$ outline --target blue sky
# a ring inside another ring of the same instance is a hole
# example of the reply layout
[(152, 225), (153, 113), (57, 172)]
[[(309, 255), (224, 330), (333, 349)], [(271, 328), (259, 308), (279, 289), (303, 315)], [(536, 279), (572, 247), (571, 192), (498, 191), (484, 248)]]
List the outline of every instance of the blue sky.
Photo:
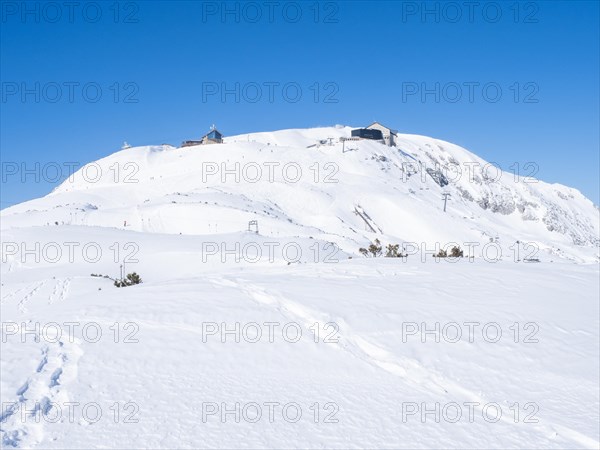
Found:
[[(63, 2), (2, 2), (1, 44), (1, 103), (0, 140), (3, 175), (1, 187), (2, 207), (46, 194), (56, 185), (52, 162), (62, 167), (62, 177), (67, 177), (69, 161), (82, 165), (117, 151), (125, 140), (133, 145), (178, 143), (202, 136), (213, 122), (226, 135), (257, 131), (339, 124), (366, 125), (375, 119), (404, 133), (428, 135), (456, 143), (507, 170), (514, 164), (538, 163), (538, 178), (575, 187), (599, 204), (599, 54), (599, 1), (481, 2), (471, 10), (462, 2), (281, 2), (271, 7), (265, 2), (81, 2), (70, 10)], [(35, 170), (35, 162), (48, 169), (45, 180), (19, 176), (23, 167)], [(17, 176), (6, 173), (16, 165), (20, 168)], [(232, 91), (223, 97), (222, 88)]]

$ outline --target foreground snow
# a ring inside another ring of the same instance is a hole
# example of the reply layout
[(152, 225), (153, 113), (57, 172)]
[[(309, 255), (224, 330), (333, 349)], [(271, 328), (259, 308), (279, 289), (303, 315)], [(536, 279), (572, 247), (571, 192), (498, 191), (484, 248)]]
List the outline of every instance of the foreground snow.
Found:
[[(165, 279), (118, 290), (109, 279), (74, 274), (96, 266), (57, 265), (4, 273), (2, 288), (3, 348), (1, 355), (4, 447), (81, 448), (303, 447), (456, 448), (597, 448), (599, 411), (598, 334), (598, 269), (596, 265), (468, 262), (411, 262), (388, 258), (299, 265), (234, 265), (217, 271), (198, 268), (184, 278), (178, 278), (169, 260), (162, 267)], [(22, 413), (48, 407), (38, 422)], [(39, 325), (40, 342), (24, 331)]]

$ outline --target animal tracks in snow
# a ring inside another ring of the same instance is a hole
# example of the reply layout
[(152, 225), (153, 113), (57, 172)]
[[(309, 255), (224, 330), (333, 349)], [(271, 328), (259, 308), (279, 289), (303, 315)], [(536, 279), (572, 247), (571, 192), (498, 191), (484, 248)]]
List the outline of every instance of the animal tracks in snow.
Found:
[(64, 301), (68, 295), (71, 282), (71, 278), (67, 278), (63, 279), (59, 279), (56, 283), (52, 292), (48, 300), (48, 304), (52, 304), (56, 301)]
[(33, 283), (17, 289), (1, 297), (0, 304), (6, 305), (15, 299), (19, 299), (17, 302), (17, 307), (20, 313), (25, 314), (29, 312), (28, 305), (33, 299), (40, 296), (46, 296), (48, 304), (52, 304), (58, 301), (64, 301), (67, 297), (69, 293), (72, 278), (67, 277), (63, 279), (48, 279)]

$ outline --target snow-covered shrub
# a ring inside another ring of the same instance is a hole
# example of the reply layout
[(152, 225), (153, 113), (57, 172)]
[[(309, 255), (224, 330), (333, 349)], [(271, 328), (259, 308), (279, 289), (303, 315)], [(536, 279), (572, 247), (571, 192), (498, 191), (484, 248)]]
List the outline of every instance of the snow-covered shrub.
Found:
[(451, 250), (450, 253), (450, 257), (463, 257), (464, 255), (464, 253), (462, 249), (458, 246), (454, 246)]
[(404, 257), (407, 255), (402, 254), (402, 253), (399, 249), (399, 244), (388, 244), (386, 248), (386, 257)]
[(370, 244), (368, 248), (360, 248), (359, 252), (366, 257), (378, 257), (382, 256), (389, 257), (407, 257), (399, 249), (399, 244), (388, 244), (385, 249), (386, 249), (385, 255), (383, 255), (383, 248), (381, 242), (376, 238), (374, 242)]
[(375, 239), (375, 241), (369, 245), (370, 246), (366, 249), (364, 248), (360, 248), (359, 251), (362, 254), (367, 257), (376, 257), (381, 256), (382, 252), (382, 248), (381, 243), (378, 239)]
[(119, 280), (115, 280), (114, 285), (117, 287), (125, 287), (135, 285), (142, 283), (142, 279), (140, 277), (137, 273), (133, 272), (126, 275), (126, 278)]

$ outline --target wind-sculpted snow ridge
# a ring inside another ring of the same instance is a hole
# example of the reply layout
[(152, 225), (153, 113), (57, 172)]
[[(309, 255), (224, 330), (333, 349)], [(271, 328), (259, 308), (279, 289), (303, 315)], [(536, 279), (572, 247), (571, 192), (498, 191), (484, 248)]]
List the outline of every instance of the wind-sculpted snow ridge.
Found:
[[(378, 237), (382, 242), (457, 243), (475, 242), (482, 246), (492, 241), (502, 246), (505, 252), (517, 242), (532, 243), (540, 250), (539, 257), (550, 258), (560, 255), (579, 261), (597, 260), (599, 247), (598, 208), (576, 189), (543, 182), (529, 176), (539, 170), (534, 163), (516, 162), (517, 167), (499, 169), (465, 149), (444, 141), (416, 135), (399, 135), (393, 148), (374, 141), (339, 141), (350, 136), (351, 127), (336, 127), (288, 130), (228, 137), (223, 144), (180, 148), (161, 146), (129, 148), (85, 166), (47, 196), (2, 210), (2, 228), (67, 224), (122, 228), (146, 232), (200, 235), (243, 231), (250, 220), (258, 220), (261, 234), (269, 236), (297, 236), (334, 240), (349, 253), (358, 255), (358, 249)], [(447, 212), (443, 211), (442, 193), (448, 193)]]

